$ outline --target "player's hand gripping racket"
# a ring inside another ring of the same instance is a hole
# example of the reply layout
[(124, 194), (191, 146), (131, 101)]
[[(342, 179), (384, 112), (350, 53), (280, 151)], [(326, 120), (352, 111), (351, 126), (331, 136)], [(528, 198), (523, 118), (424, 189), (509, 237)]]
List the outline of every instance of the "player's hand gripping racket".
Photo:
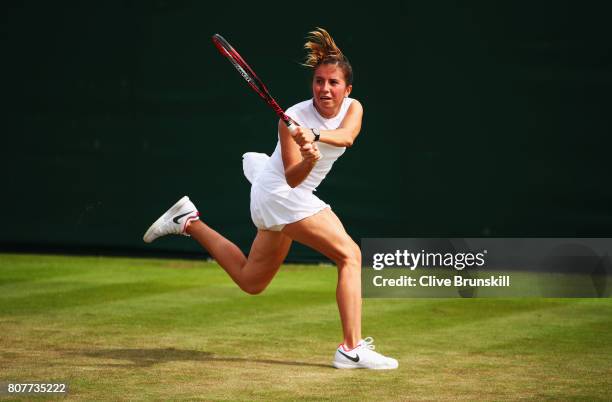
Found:
[(221, 54), (227, 58), (251, 87), (275, 112), (291, 131), (298, 124), (285, 114), (283, 110), (272, 96), (267, 88), (261, 80), (233, 47), (219, 34), (215, 34), (212, 38), (214, 44)]

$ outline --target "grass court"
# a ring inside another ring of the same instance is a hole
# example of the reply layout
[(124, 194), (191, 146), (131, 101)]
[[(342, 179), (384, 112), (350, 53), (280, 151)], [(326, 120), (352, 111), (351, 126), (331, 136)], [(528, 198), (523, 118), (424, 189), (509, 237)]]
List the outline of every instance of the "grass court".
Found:
[(214, 262), (171, 260), (0, 254), (0, 382), (64, 381), (69, 383), (68, 400), (371, 400), (608, 400), (612, 394), (612, 299), (365, 299), (363, 306), (363, 336), (374, 336), (378, 351), (400, 360), (398, 371), (337, 370), (331, 367), (332, 356), (342, 336), (335, 300), (336, 271), (334, 267), (286, 265), (262, 295), (250, 296), (241, 292)]

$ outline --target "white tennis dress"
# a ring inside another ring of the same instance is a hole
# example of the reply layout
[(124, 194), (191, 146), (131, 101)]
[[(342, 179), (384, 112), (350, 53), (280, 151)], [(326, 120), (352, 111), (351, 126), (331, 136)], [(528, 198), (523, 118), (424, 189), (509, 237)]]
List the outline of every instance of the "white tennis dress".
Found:
[[(280, 144), (280, 139), (271, 157), (262, 153), (248, 152), (243, 155), (243, 168), (245, 176), (252, 184), (250, 198), (250, 207), (252, 220), (257, 228), (266, 230), (279, 231), (287, 224), (295, 222), (313, 215), (330, 206), (316, 197), (313, 193), (331, 169), (334, 163), (345, 151), (346, 147), (337, 147), (322, 143), (317, 144), (322, 157), (315, 165), (312, 170), (303, 182), (292, 189), (286, 182)], [(344, 118), (353, 99), (345, 98), (337, 116), (327, 119), (321, 116), (314, 106), (312, 99), (298, 103), (287, 110), (286, 114), (296, 121), (301, 126), (326, 130), (332, 130), (338, 128)]]

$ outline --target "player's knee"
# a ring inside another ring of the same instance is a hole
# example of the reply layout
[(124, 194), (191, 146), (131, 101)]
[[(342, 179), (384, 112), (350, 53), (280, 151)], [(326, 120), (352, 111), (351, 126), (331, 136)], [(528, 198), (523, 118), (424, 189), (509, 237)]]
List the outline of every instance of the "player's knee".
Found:
[(266, 289), (268, 284), (266, 283), (252, 283), (248, 284), (244, 284), (239, 287), (246, 293), (252, 295), (256, 295), (260, 294)]
[(361, 269), (361, 252), (357, 244), (352, 241), (342, 248), (339, 259), (336, 262), (338, 267), (342, 268), (347, 267)]

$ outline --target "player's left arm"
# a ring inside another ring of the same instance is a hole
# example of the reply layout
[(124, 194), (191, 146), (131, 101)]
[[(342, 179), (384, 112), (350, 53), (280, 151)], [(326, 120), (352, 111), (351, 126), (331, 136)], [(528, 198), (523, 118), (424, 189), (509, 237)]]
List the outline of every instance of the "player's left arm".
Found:
[[(355, 98), (351, 103), (347, 112), (339, 127), (333, 130), (319, 130), (320, 135), (319, 142), (338, 147), (351, 147), (359, 134), (361, 129), (363, 113), (363, 107)], [(313, 142), (314, 136), (310, 128), (298, 127), (292, 135), (299, 146), (309, 142)]]

